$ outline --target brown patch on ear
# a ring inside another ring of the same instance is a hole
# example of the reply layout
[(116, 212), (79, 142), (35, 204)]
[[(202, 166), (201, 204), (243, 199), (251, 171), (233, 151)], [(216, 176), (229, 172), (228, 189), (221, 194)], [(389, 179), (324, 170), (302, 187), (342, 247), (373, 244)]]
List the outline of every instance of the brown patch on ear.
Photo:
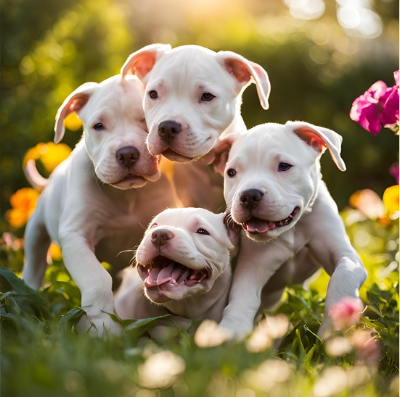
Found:
[(143, 79), (153, 68), (156, 61), (156, 53), (152, 52), (145, 52), (133, 62), (130, 66), (130, 70), (132, 74), (136, 75), (140, 78), (138, 79)]
[(239, 82), (244, 83), (248, 83), (251, 79), (251, 75), (247, 67), (242, 62), (232, 58), (230, 59), (226, 59), (225, 62), (225, 69), (239, 81)]
[(151, 44), (131, 54), (127, 59), (121, 69), (122, 78), (124, 78), (130, 74), (136, 75), (143, 83), (146, 83), (146, 77), (153, 68), (157, 60), (168, 51), (171, 50), (171, 46), (162, 44)]
[(56, 117), (54, 142), (59, 143), (62, 139), (64, 135), (65, 129), (63, 124), (64, 120), (70, 113), (75, 112), (79, 112), (87, 103), (89, 99), (93, 93), (94, 88), (99, 85), (96, 83), (85, 83), (79, 87), (72, 93), (67, 97), (61, 106), (58, 110)]
[(234, 142), (233, 138), (227, 138), (217, 142), (217, 143), (210, 153), (213, 157), (212, 161), (209, 162), (213, 164), (214, 170), (216, 173), (220, 173), (223, 177), (224, 175), (225, 167), (228, 160), (230, 150)]
[(81, 94), (73, 99), (71, 102), (68, 113), (77, 112), (78, 112), (85, 106), (88, 101), (89, 97), (89, 95)]
[(319, 153), (323, 153), (327, 147), (325, 141), (314, 132), (309, 129), (305, 127), (303, 128), (298, 128), (293, 131), (304, 141), (315, 150)]

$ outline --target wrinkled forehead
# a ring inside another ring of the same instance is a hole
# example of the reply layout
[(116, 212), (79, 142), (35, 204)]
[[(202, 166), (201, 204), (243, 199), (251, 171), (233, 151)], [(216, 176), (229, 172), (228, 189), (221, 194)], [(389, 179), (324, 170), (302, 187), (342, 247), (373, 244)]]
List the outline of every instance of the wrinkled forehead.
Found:
[(213, 226), (218, 227), (218, 224), (222, 222), (217, 215), (207, 210), (198, 208), (181, 208), (177, 209), (168, 209), (159, 214), (153, 219), (153, 223), (157, 223), (158, 226), (172, 226), (176, 227), (185, 228), (195, 224), (204, 223), (212, 224)]
[(229, 161), (236, 159), (245, 159), (250, 163), (259, 163), (265, 160), (271, 159), (275, 156), (290, 156), (299, 158), (307, 155), (311, 148), (307, 148), (307, 144), (300, 139), (289, 127), (270, 123), (255, 127), (245, 133), (240, 135), (233, 145), (230, 152)]
[(137, 79), (128, 79), (124, 81), (119, 78), (116, 79), (109, 79), (101, 83), (81, 112), (83, 116), (88, 115), (93, 115), (99, 112), (108, 111), (116, 114), (134, 112), (142, 113), (142, 104), (144, 93), (143, 85)]
[(196, 48), (191, 48), (184, 51), (171, 52), (164, 55), (155, 65), (150, 76), (148, 84), (167, 83), (173, 81), (176, 88), (176, 83), (189, 84), (230, 84), (229, 76), (217, 61), (214, 53), (210, 52), (205, 52)]

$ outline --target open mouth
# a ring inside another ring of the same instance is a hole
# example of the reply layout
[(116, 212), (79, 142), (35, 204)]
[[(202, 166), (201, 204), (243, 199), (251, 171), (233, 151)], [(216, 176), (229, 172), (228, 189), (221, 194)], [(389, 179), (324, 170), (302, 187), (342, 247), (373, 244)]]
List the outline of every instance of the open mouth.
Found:
[(284, 219), (277, 221), (273, 221), (261, 219), (256, 217), (252, 217), (248, 220), (242, 223), (243, 229), (252, 234), (258, 234), (265, 233), (276, 228), (286, 226), (290, 224), (298, 211), (299, 207), (296, 207), (288, 217)]
[(169, 258), (159, 255), (153, 259), (153, 261), (146, 265), (140, 264), (138, 266), (138, 271), (140, 276), (144, 281), (146, 288), (150, 288), (166, 286), (179, 286), (177, 285), (194, 286), (209, 278), (209, 272), (205, 269), (192, 269)]
[(162, 152), (162, 154), (163, 156), (172, 161), (185, 163), (186, 162), (190, 162), (196, 159), (194, 158), (188, 157), (180, 154), (174, 151), (173, 149), (169, 148)]

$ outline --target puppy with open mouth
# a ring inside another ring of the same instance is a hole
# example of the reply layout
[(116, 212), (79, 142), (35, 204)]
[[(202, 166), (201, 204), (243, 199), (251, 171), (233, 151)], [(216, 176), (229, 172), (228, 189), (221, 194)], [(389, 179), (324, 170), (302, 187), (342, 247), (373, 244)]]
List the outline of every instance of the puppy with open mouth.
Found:
[(220, 326), (229, 330), (234, 337), (242, 337), (251, 331), (254, 318), (261, 305), (265, 308), (278, 302), (286, 285), (290, 283), (303, 283), (321, 265), (331, 277), (326, 297), (325, 317), (319, 331), (320, 336), (326, 335), (330, 329), (329, 308), (344, 297), (359, 297), (358, 291), (366, 279), (366, 271), (358, 255), (350, 243), (336, 205), (329, 193), (320, 173), (320, 157), (327, 148), (339, 170), (345, 171), (345, 165), (340, 155), (342, 137), (333, 131), (304, 122), (288, 122), (284, 125), (269, 123), (257, 126), (247, 132), (221, 142), (214, 168), (224, 174), (224, 194), (228, 210), (233, 221), (242, 227), (239, 256), (233, 279), (229, 303), (226, 309)]
[(176, 208), (163, 211), (152, 220), (136, 252), (137, 272), (131, 268), (125, 270), (122, 285), (116, 295), (116, 312), (123, 318), (142, 318), (169, 313), (190, 319), (212, 319), (219, 322), (227, 302), (231, 278), (230, 258), (237, 243), (238, 233), (225, 225), (226, 214), (215, 214), (205, 209), (193, 208)]

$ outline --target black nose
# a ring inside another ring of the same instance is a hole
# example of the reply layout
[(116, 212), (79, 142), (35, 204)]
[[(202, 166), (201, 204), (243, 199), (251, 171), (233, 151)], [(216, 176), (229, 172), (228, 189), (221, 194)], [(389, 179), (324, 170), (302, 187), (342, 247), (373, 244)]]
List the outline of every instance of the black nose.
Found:
[(158, 133), (161, 139), (166, 142), (168, 143), (175, 138), (175, 137), (182, 129), (180, 124), (176, 122), (171, 120), (167, 120), (160, 123), (158, 127)]
[(263, 196), (262, 192), (256, 189), (250, 189), (243, 191), (240, 196), (240, 202), (242, 206), (248, 209), (252, 209), (256, 207), (261, 200)]
[(128, 146), (119, 149), (116, 154), (117, 161), (123, 166), (127, 168), (130, 168), (138, 159), (140, 155), (139, 151), (134, 147), (132, 146)]
[(159, 247), (167, 242), (167, 240), (171, 239), (175, 236), (174, 235), (170, 230), (164, 229), (160, 229), (153, 231), (151, 235), (151, 240), (154, 245)]

